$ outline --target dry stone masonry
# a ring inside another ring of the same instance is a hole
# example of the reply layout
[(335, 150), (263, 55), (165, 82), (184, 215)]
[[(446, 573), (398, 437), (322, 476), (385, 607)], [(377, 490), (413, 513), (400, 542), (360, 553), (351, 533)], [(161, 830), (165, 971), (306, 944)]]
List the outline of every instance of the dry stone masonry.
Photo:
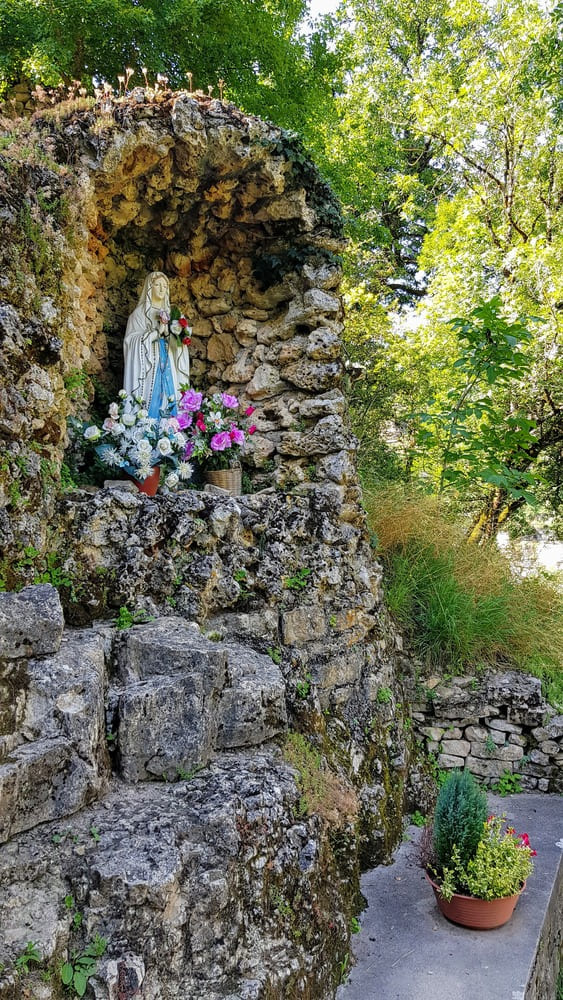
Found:
[(456, 677), (446, 683), (433, 682), (426, 689), (426, 698), (413, 703), (413, 718), (427, 751), (434, 756), (440, 768), (467, 768), (486, 784), (495, 785), (506, 775), (519, 777), (513, 783), (507, 782), (507, 790), (515, 790), (518, 785), (524, 791), (563, 792), (563, 718), (542, 696), (540, 679), (513, 671), (501, 674), (491, 673), (478, 680), (467, 677)]

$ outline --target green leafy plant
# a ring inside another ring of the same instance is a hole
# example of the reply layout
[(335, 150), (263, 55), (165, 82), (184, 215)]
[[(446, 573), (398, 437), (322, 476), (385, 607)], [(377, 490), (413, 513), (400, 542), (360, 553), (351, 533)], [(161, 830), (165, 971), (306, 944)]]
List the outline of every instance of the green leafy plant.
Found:
[(496, 749), (496, 745), (490, 733), (488, 733), (485, 742), (485, 748), (486, 752), (490, 754), (494, 753)]
[(312, 570), (306, 567), (303, 567), (296, 570), (294, 574), (283, 578), (284, 587), (289, 590), (298, 591), (305, 589), (308, 583), (308, 578), (311, 574)]
[(296, 683), (296, 692), (299, 697), (303, 699), (307, 698), (309, 694), (311, 689), (311, 685), (312, 677), (310, 673), (306, 673), (304, 678)]
[(23, 974), (27, 975), (30, 971), (29, 966), (31, 962), (39, 964), (42, 960), (38, 945), (32, 941), (28, 941), (24, 950), (15, 960), (14, 964), (16, 972), (20, 975)]
[(424, 827), (427, 821), (423, 814), (419, 810), (415, 810), (411, 815), (410, 819), (412, 824), (418, 827)]
[(143, 624), (153, 620), (153, 616), (149, 615), (145, 610), (141, 609), (132, 611), (126, 606), (120, 606), (118, 615), (113, 619), (113, 623), (117, 629), (123, 630), (131, 627), (136, 624)]
[(70, 467), (67, 463), (62, 463), (60, 471), (60, 487), (62, 492), (65, 493), (70, 492), (78, 487), (78, 485), (74, 477), (74, 475)]
[(246, 586), (248, 579), (248, 574), (246, 569), (242, 568), (237, 570), (233, 573), (233, 578), (239, 585), (239, 594), (238, 596), (240, 600), (245, 600), (252, 596), (252, 590)]
[(516, 794), (522, 792), (521, 779), (521, 775), (517, 773), (513, 773), (507, 769), (492, 786), (492, 790), (503, 797), (512, 794)]
[(60, 972), (61, 981), (65, 987), (74, 991), (80, 998), (85, 995), (89, 978), (95, 973), (98, 959), (105, 953), (108, 941), (97, 934), (82, 952), (73, 952), (70, 960), (62, 965)]
[(392, 690), (388, 687), (380, 687), (377, 692), (377, 702), (380, 704), (388, 704), (392, 699)]
[(73, 369), (65, 376), (64, 383), (64, 387), (68, 397), (73, 402), (77, 402), (87, 398), (89, 389), (91, 385), (91, 380), (87, 373), (82, 369)]
[(466, 894), (485, 900), (507, 897), (517, 894), (533, 870), (532, 857), (537, 853), (531, 848), (527, 834), (517, 835), (512, 827), (504, 829), (505, 817), (490, 816), (483, 825), (483, 830), (473, 856), (463, 863), (457, 844), (453, 847), (449, 865), (444, 867), (440, 887), (442, 897), (450, 901), (455, 892)]
[(359, 933), (361, 929), (360, 923), (357, 917), (353, 916), (350, 921), (350, 933), (355, 934)]
[(294, 917), (294, 912), (290, 904), (286, 898), (276, 886), (271, 886), (269, 894), (271, 903), (281, 917), (290, 919)]
[(46, 554), (43, 561), (44, 565), (43, 569), (35, 574), (33, 584), (48, 583), (57, 588), (62, 586), (67, 588), (72, 592), (74, 589), (73, 580), (61, 566), (59, 554), (55, 552), (51, 552)]
[(93, 824), (90, 828), (89, 832), (93, 840), (96, 845), (100, 842), (101, 836), (99, 829), (95, 826)]
[(480, 839), (488, 811), (486, 794), (469, 771), (452, 771), (439, 792), (434, 814), (433, 837), (433, 845), (438, 865), (442, 870), (449, 864), (455, 847), (463, 864), (473, 857)]
[(483, 484), (502, 489), (515, 499), (535, 503), (534, 485), (537, 477), (527, 471), (527, 450), (535, 443), (536, 421), (514, 410), (508, 415), (492, 401), (490, 387), (494, 385), (505, 387), (511, 382), (521, 382), (531, 366), (531, 357), (522, 349), (532, 338), (523, 318), (512, 322), (504, 320), (500, 314), (502, 308), (501, 299), (497, 296), (487, 302), (483, 302), (465, 319), (455, 319), (450, 322), (464, 348), (452, 368), (465, 376), (465, 384), (448, 392), (449, 407), (442, 411), (418, 414), (421, 426), (419, 442), (426, 445), (439, 443), (442, 450), (441, 491), (448, 486), (460, 487), (479, 478)]
[(81, 926), (83, 918), (81, 913), (76, 909), (74, 897), (71, 895), (67, 895), (64, 900), (65, 908), (71, 912), (72, 916), (72, 925), (74, 929), (78, 929)]
[(193, 779), (199, 772), (203, 770), (203, 765), (198, 765), (191, 769), (186, 769), (182, 767), (177, 767), (177, 776), (179, 780), (184, 781), (188, 781)]
[(281, 663), (282, 657), (281, 649), (278, 647), (269, 647), (267, 651), (268, 654), (274, 663), (278, 665)]

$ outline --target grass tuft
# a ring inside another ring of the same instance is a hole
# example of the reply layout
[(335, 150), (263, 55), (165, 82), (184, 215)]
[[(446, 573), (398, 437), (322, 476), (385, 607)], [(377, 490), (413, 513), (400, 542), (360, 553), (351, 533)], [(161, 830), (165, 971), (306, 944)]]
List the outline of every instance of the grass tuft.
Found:
[(436, 498), (412, 493), (394, 487), (364, 495), (370, 529), (377, 536), (378, 550), (386, 570), (386, 595), (389, 608), (408, 635), (414, 649), (432, 668), (472, 672), (481, 667), (520, 668), (541, 677), (546, 697), (558, 708), (563, 708), (563, 596), (555, 581), (544, 576), (521, 578), (515, 576), (506, 557), (492, 544), (480, 547), (468, 541), (463, 526), (445, 513)]

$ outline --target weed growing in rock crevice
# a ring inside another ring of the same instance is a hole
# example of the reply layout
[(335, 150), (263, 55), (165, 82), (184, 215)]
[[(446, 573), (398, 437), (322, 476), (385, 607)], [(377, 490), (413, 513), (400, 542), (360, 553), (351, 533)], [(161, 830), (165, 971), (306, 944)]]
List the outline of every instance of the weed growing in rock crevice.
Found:
[(293, 732), (288, 734), (284, 747), (284, 758), (296, 769), (298, 786), (300, 791), (299, 812), (301, 816), (317, 814), (328, 823), (339, 826), (356, 817), (359, 807), (357, 797), (352, 787), (334, 772), (328, 769), (320, 752), (300, 733)]

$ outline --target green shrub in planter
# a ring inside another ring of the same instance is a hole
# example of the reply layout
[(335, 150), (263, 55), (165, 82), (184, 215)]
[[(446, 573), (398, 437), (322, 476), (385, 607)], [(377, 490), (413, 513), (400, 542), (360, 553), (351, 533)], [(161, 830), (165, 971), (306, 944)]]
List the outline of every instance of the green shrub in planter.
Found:
[(435, 809), (433, 831), (433, 845), (437, 863), (442, 870), (450, 864), (454, 845), (456, 846), (459, 860), (464, 867), (474, 856), (483, 831), (483, 825), (487, 819), (488, 809), (486, 795), (469, 771), (452, 771), (441, 787)]

